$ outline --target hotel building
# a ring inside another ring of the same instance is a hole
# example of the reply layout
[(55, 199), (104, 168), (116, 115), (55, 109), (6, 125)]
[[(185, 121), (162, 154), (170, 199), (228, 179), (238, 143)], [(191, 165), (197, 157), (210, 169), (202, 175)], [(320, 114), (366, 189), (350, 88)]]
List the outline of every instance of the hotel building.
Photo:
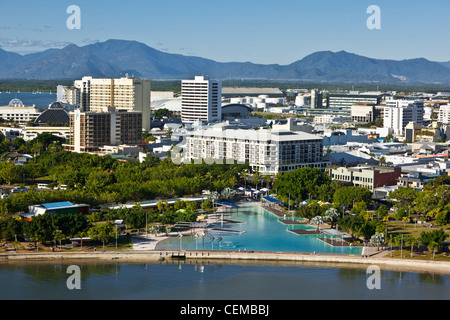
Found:
[(183, 160), (188, 163), (192, 161), (199, 161), (225, 163), (247, 163), (255, 170), (264, 175), (273, 175), (294, 170), (300, 167), (314, 167), (324, 171), (328, 164), (323, 158), (323, 139), (318, 136), (300, 131), (295, 132), (279, 130), (264, 130), (228, 129), (221, 127), (213, 127), (189, 132), (185, 137), (185, 143), (183, 153)]
[(123, 145), (140, 146), (142, 143), (142, 113), (135, 111), (116, 110), (114, 107), (109, 107), (105, 112), (85, 112), (78, 110), (70, 113), (70, 131), (69, 144), (64, 146), (66, 150), (77, 152), (99, 152), (103, 146), (118, 146)]
[(181, 118), (183, 122), (191, 123), (199, 120), (201, 121), (208, 122), (221, 121), (221, 106), (222, 86), (220, 81), (210, 80), (209, 78), (202, 76), (197, 76), (192, 80), (182, 80), (181, 85), (181, 94), (182, 98), (181, 105)]

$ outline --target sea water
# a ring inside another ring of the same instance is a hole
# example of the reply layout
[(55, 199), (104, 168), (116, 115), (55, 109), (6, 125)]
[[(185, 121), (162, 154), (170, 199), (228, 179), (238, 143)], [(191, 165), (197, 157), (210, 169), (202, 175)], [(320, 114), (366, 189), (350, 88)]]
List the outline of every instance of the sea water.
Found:
[(195, 262), (166, 261), (159, 263), (123, 263), (94, 261), (86, 262), (78, 261), (74, 263), (80, 267), (81, 282), (78, 289), (69, 289), (67, 282), (69, 278), (68, 267), (75, 262), (48, 261), (50, 262), (32, 262), (0, 263), (0, 300), (22, 300), (26, 299), (39, 300), (71, 300), (75, 299), (92, 300), (224, 300), (330, 300), (409, 299), (432, 300), (450, 298), (450, 275), (382, 270), (380, 274), (380, 285), (378, 289), (370, 289), (367, 285), (368, 276), (365, 268), (348, 266), (338, 267), (288, 264), (270, 265), (255, 262), (232, 264), (203, 261)]

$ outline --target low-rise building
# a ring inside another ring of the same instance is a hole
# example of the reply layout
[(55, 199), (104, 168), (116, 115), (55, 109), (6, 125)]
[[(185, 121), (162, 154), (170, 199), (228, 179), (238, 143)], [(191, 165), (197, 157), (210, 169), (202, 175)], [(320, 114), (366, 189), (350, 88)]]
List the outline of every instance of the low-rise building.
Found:
[(41, 215), (46, 213), (53, 214), (61, 214), (59, 215), (68, 214), (77, 214), (88, 215), (90, 212), (90, 206), (86, 204), (74, 204), (68, 201), (64, 201), (62, 202), (48, 203), (36, 205), (29, 206), (29, 212), (25, 214), (21, 215), (24, 219), (29, 220), (38, 215)]
[(35, 121), (41, 113), (37, 107), (33, 106), (25, 106), (21, 100), (16, 98), (11, 100), (7, 106), (0, 106), (0, 118), (7, 121), (12, 121), (19, 124), (26, 124), (29, 122)]
[(359, 165), (355, 167), (345, 167), (329, 168), (328, 173), (333, 180), (338, 180), (349, 185), (358, 186), (366, 188), (373, 192), (375, 188), (384, 186), (397, 185), (397, 180), (401, 174), (401, 168), (397, 167), (367, 165), (366, 165)]

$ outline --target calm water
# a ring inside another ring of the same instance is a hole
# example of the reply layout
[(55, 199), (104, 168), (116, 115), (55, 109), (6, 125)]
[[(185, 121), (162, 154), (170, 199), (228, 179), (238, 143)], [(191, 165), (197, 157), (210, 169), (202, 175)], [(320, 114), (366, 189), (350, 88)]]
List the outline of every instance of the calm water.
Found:
[(63, 265), (56, 262), (0, 264), (0, 300), (34, 299), (32, 300), (73, 299), (130, 300), (323, 300), (408, 299), (433, 300), (450, 298), (450, 275), (443, 275), (382, 270), (381, 274), (380, 289), (368, 289), (366, 269), (360, 268), (334, 268), (303, 265), (299, 266), (263, 265), (247, 264), (237, 265), (213, 263), (209, 264), (181, 263), (144, 264), (120, 263), (105, 263), (99, 262), (83, 263), (75, 262), (80, 266), (81, 274), (80, 289), (69, 290), (66, 284), (68, 277), (67, 268), (70, 263), (65, 261)]
[(12, 92), (8, 93), (3, 91), (0, 94), (0, 106), (7, 106), (12, 99), (17, 98), (21, 100), (25, 106), (30, 106), (34, 105), (37, 107), (46, 108), (52, 103), (56, 101), (56, 93), (43, 92), (39, 94), (38, 93), (34, 94), (31, 92)]
[(181, 238), (171, 238), (160, 243), (156, 249), (196, 249), (233, 250), (295, 252), (311, 252), (349, 254), (361, 254), (361, 247), (334, 247), (318, 239), (319, 235), (298, 235), (287, 230), (294, 228), (312, 228), (304, 225), (289, 226), (279, 222), (277, 217), (259, 206), (255, 203), (240, 203), (238, 209), (231, 209), (222, 219), (243, 222), (241, 223), (221, 223), (221, 218), (219, 217), (215, 227), (222, 229), (238, 231), (243, 231), (243, 233), (238, 233), (220, 232), (212, 230), (207, 233), (204, 237), (195, 238), (195, 234), (185, 236)]

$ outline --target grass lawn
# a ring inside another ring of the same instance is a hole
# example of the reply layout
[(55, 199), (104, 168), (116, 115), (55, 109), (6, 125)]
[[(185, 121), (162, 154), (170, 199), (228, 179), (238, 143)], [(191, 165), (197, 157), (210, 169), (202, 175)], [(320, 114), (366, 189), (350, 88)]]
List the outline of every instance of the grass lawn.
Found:
[[(387, 253), (386, 257), (399, 258), (415, 260), (433, 260), (433, 253), (431, 252), (426, 251), (422, 252), (413, 252), (413, 256), (411, 258), (411, 253), (410, 248), (409, 248), (404, 247), (402, 251), (398, 249), (392, 251), (392, 255)], [(434, 261), (445, 261), (450, 262), (450, 255), (441, 252), (437, 252), (434, 257)]]
[[(47, 243), (46, 245), (40, 244), (39, 243), (37, 251), (34, 245), (34, 242), (20, 242), (17, 247), (17, 252), (20, 253), (48, 252), (81, 252), (81, 246), (73, 247), (62, 245), (60, 250), (59, 242), (56, 245), (56, 250), (54, 244)], [(99, 251), (130, 250), (132, 249), (132, 244), (130, 239), (123, 238), (119, 238), (117, 242), (117, 249), (116, 246), (115, 239), (112, 240), (105, 244), (104, 248), (101, 242), (93, 244), (91, 243), (83, 243), (83, 251), (94, 251), (94, 248)], [(12, 253), (14, 248), (12, 243), (9, 243), (8, 250), (0, 252), (0, 254), (5, 254)]]

